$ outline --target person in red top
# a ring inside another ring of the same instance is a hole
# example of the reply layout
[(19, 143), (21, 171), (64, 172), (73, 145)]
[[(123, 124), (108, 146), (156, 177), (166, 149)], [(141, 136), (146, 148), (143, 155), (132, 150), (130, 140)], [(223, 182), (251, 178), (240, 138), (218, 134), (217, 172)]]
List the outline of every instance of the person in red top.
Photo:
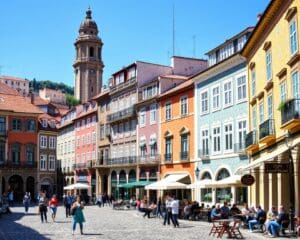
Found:
[(52, 215), (53, 222), (55, 222), (55, 220), (58, 204), (59, 202), (58, 201), (55, 194), (54, 194), (50, 200), (49, 203), (50, 210)]

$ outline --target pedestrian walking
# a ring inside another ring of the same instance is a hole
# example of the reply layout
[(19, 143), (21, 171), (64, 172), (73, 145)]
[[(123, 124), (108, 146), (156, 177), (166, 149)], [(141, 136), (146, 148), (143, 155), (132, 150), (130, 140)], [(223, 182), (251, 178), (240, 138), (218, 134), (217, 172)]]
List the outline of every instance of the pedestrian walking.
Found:
[(179, 211), (179, 200), (175, 199), (175, 197), (173, 197), (173, 199), (171, 203), (172, 212), (172, 216), (173, 222), (172, 220), (174, 227), (179, 227), (178, 217)]
[(25, 214), (27, 214), (29, 209), (30, 201), (31, 200), (30, 197), (30, 193), (26, 192), (23, 198), (23, 202), (25, 210)]
[(71, 208), (71, 212), (73, 216), (72, 234), (74, 234), (76, 230), (76, 224), (79, 223), (80, 228), (80, 232), (82, 236), (83, 234), (83, 222), (85, 222), (85, 220), (83, 212), (84, 205), (82, 201), (81, 200), (80, 196), (77, 196), (76, 201), (73, 203)]
[(42, 191), (38, 197), (39, 209), (39, 210), (40, 215), (41, 219), (42, 224), (44, 221), (47, 222), (47, 201), (46, 194), (43, 192)]
[(13, 206), (14, 202), (14, 192), (12, 191), (10, 191), (8, 195), (8, 198), (9, 206)]
[(58, 201), (55, 194), (54, 194), (51, 199), (50, 198), (49, 205), (50, 209), (53, 222), (55, 222), (55, 220), (58, 204), (59, 202)]
[(173, 224), (174, 224), (172, 216), (172, 210), (171, 203), (173, 199), (171, 197), (167, 196), (166, 195), (165, 207), (166, 205), (164, 219), (163, 225), (166, 225), (166, 222), (169, 226), (170, 224), (170, 220), (171, 220)]
[(66, 215), (66, 219), (67, 218), (71, 216), (71, 206), (73, 202), (73, 198), (70, 193), (69, 191), (66, 196), (65, 194), (64, 201), (64, 203)]

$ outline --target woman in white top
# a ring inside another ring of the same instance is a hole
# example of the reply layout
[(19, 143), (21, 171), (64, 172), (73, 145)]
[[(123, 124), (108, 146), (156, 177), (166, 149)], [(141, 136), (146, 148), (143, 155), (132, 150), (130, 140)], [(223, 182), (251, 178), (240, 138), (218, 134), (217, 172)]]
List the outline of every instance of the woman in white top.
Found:
[(172, 212), (172, 216), (173, 222), (172, 220), (174, 227), (179, 227), (178, 217), (179, 211), (179, 201), (174, 198), (171, 203)]

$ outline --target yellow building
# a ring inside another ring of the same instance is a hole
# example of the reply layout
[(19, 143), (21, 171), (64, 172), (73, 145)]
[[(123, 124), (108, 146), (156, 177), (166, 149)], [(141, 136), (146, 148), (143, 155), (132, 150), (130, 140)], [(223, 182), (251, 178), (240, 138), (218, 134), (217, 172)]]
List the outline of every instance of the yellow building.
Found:
[(250, 163), (243, 171), (251, 173), (255, 178), (255, 182), (250, 188), (250, 205), (260, 204), (267, 210), (273, 205), (277, 206), (282, 204), (288, 209), (294, 204), (296, 216), (299, 216), (299, 198), (300, 194), (299, 187), (300, 119), (299, 113), (300, 109), (300, 63), (299, 44), (300, 0), (272, 0), (261, 17), (251, 36), (241, 54), (247, 58), (249, 95), (249, 131), (246, 137), (246, 149), (250, 156)]

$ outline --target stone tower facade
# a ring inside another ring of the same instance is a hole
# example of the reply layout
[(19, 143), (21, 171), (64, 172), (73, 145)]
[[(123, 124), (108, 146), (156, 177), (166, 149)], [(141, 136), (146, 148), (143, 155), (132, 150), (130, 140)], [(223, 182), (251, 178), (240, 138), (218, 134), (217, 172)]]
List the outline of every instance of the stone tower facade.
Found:
[(76, 51), (76, 56), (75, 63), (73, 64), (75, 76), (75, 97), (81, 100), (82, 103), (87, 101), (87, 100), (100, 93), (102, 85), (102, 77), (104, 65), (102, 61), (102, 48), (103, 44), (101, 40), (98, 36), (98, 28), (96, 22), (92, 19), (90, 7), (86, 12), (86, 16), (80, 26), (79, 31), (79, 35), (74, 43)]

